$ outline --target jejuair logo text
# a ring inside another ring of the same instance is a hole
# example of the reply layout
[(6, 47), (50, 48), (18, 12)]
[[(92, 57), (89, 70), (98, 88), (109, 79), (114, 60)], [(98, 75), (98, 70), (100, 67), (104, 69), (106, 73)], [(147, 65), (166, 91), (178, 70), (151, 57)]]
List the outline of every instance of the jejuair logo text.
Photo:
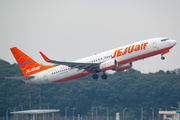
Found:
[(41, 66), (36, 66), (38, 67), (34, 67), (26, 70), (26, 73), (33, 72), (31, 71), (39, 70)]

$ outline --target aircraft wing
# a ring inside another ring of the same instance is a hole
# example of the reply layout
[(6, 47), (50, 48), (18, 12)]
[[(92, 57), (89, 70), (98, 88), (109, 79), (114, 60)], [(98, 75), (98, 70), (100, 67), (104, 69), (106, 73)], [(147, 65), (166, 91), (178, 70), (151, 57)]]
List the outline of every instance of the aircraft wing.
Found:
[(74, 62), (70, 62), (60, 61), (52, 60), (47, 57), (41, 52), (40, 53), (41, 55), (46, 62), (52, 63), (60, 65), (66, 65), (72, 68), (85, 69), (87, 71), (95, 70), (99, 67), (100, 63), (84, 63)]
[(5, 77), (5, 79), (10, 79), (23, 80), (28, 80), (35, 77), (36, 76), (17, 76), (13, 77)]

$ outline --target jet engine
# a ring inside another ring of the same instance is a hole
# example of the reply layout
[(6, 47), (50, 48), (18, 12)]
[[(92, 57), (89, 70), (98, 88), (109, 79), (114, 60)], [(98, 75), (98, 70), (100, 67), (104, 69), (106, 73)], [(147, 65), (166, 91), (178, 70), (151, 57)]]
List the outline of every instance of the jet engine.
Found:
[(99, 67), (100, 68), (100, 72), (101, 70), (102, 72), (108, 70), (114, 69), (119, 66), (118, 65), (118, 64), (116, 60), (108, 60), (108, 61), (101, 63)]
[(126, 69), (128, 69), (132, 67), (132, 62), (128, 63), (118, 66), (116, 69), (117, 72), (122, 71)]

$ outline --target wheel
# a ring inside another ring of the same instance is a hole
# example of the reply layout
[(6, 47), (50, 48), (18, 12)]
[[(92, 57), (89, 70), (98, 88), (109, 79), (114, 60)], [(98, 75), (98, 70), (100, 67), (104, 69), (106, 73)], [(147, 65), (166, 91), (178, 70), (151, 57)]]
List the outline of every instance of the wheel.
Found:
[(162, 56), (161, 59), (164, 60), (166, 58)]
[(107, 75), (105, 74), (104, 74), (100, 77), (103, 79), (107, 79)]
[(92, 77), (94, 79), (98, 79), (98, 75), (97, 74), (93, 74)]

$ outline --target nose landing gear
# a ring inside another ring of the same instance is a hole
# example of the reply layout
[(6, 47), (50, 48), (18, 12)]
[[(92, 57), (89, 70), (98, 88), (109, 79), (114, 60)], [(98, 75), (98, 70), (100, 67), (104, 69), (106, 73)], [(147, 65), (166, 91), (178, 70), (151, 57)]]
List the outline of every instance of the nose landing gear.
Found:
[(165, 50), (165, 51), (161, 53), (161, 59), (164, 60), (165, 58), (163, 55), (169, 52), (169, 50)]
[(162, 55), (161, 58), (163, 60), (166, 58)]

